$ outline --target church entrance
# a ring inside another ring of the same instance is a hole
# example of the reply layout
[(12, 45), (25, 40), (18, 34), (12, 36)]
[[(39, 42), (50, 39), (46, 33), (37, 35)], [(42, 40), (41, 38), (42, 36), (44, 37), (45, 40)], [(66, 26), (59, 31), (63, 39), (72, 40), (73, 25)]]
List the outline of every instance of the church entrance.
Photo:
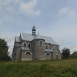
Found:
[(56, 59), (58, 59), (58, 53), (56, 56)]

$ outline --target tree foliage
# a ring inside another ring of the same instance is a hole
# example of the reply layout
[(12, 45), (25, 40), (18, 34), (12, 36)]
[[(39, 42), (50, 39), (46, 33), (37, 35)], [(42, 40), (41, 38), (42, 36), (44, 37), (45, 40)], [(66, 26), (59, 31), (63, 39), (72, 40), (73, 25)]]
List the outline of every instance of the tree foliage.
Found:
[(66, 48), (65, 47), (62, 51), (62, 58), (64, 59), (69, 58), (70, 54), (70, 49)]
[(8, 55), (8, 47), (7, 43), (4, 39), (0, 39), (0, 60), (3, 61), (10, 59)]

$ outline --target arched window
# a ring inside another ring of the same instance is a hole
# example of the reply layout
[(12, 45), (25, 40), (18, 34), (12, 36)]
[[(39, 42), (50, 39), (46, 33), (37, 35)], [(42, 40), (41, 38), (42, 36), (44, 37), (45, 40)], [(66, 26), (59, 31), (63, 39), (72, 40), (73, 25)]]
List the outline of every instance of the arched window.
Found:
[(51, 54), (47, 52), (45, 55), (48, 56), (52, 55)]
[(46, 43), (46, 49), (50, 48), (49, 47), (48, 43), (47, 45)]
[(26, 42), (22, 44), (24, 45), (22, 46), (27, 47), (27, 43)]
[(43, 41), (40, 41), (40, 46), (43, 46)]
[(30, 44), (29, 42), (28, 47), (31, 48), (31, 43)]
[(26, 52), (26, 55), (31, 55), (31, 53), (30, 52)]
[(29, 51), (25, 52), (26, 55), (31, 55), (33, 54)]

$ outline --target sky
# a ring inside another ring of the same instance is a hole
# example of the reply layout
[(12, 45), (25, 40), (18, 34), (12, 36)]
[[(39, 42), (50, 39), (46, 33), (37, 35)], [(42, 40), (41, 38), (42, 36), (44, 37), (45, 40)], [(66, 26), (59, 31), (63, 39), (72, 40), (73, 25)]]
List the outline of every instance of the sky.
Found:
[(10, 55), (12, 54), (13, 45), (14, 45), (15, 36), (17, 36), (21, 33), (23, 32), (28, 33), (32, 33), (32, 29), (33, 25), (35, 25), (37, 32), (38, 35), (38, 31), (40, 35), (51, 36), (60, 46), (60, 50), (62, 50), (64, 48), (69, 48), (72, 54), (75, 51), (77, 51), (77, 0), (0, 0), (0, 38), (4, 38), (7, 42), (8, 43)]

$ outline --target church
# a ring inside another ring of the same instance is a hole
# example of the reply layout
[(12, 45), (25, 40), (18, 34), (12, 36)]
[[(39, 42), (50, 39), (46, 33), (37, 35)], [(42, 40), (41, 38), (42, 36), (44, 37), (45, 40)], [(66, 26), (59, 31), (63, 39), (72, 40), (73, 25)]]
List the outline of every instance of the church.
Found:
[(33, 60), (40, 60), (55, 59), (61, 59), (61, 53), (59, 49), (59, 45), (50, 37), (49, 36), (45, 36), (38, 34), (36, 34), (36, 30), (35, 26), (33, 26), (32, 31), (32, 33), (31, 34), (27, 33), (20, 33), (20, 35), (15, 37), (14, 45), (13, 49), (12, 58), (13, 61), (17, 60), (18, 61)]

